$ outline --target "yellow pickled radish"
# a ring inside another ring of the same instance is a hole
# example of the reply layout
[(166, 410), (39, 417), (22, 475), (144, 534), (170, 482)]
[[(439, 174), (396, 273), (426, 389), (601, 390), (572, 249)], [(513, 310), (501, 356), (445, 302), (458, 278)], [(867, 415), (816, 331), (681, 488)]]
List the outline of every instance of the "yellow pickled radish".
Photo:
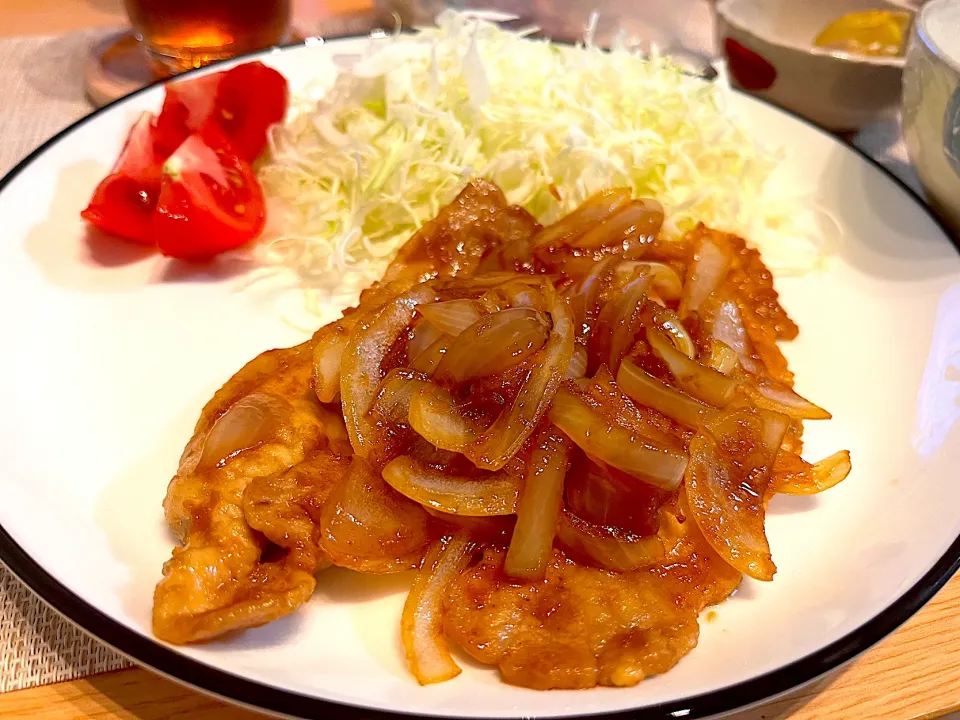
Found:
[(814, 40), (814, 45), (859, 54), (873, 56), (896, 56), (902, 54), (905, 36), (910, 23), (911, 14), (903, 11), (870, 10), (845, 14), (828, 25)]

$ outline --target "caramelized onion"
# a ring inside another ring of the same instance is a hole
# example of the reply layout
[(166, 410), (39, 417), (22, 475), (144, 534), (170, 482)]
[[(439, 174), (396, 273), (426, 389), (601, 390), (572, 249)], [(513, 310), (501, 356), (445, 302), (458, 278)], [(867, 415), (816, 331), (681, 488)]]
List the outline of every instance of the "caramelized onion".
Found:
[(412, 370), (404, 368), (395, 368), (388, 372), (378, 389), (373, 405), (372, 410), (389, 422), (396, 425), (402, 425), (407, 423), (412, 399), (421, 388), (430, 387), (430, 384), (423, 375)]
[(601, 526), (590, 523), (565, 510), (560, 514), (556, 530), (558, 540), (575, 556), (584, 557), (602, 568), (616, 572), (628, 572), (653, 565), (663, 560), (665, 556), (663, 543), (658, 535), (642, 536), (609, 527)]
[(589, 272), (578, 285), (576, 290), (572, 295), (570, 304), (572, 317), (575, 323), (578, 336), (588, 336), (596, 320), (600, 303), (600, 292), (607, 279), (614, 271), (617, 261), (616, 256), (611, 256), (593, 264)]
[(587, 351), (584, 345), (576, 343), (570, 363), (565, 374), (565, 379), (579, 379), (585, 376), (587, 365)]
[(657, 515), (658, 509), (670, 493), (643, 482), (619, 470), (579, 453), (574, 455), (572, 464), (564, 483), (564, 500), (567, 508), (574, 514), (591, 523), (604, 526), (612, 526), (637, 535), (644, 536), (656, 533), (659, 523)]
[(606, 364), (615, 373), (622, 359), (631, 347), (642, 324), (642, 314), (643, 298), (652, 280), (651, 276), (643, 275), (631, 281), (612, 296), (603, 307), (598, 318), (597, 325), (588, 342), (589, 356), (589, 370), (595, 370), (602, 364)]
[(542, 311), (546, 311), (542, 295), (535, 290), (537, 289), (526, 282), (509, 282), (497, 288), (497, 292), (504, 298), (506, 307), (527, 307)]
[(726, 299), (721, 302), (713, 315), (711, 331), (711, 337), (730, 348), (736, 355), (738, 361), (745, 371), (756, 374), (761, 368), (754, 356), (752, 346), (738, 306), (734, 300)]
[(336, 565), (363, 572), (384, 573), (401, 571), (416, 567), (429, 540), (428, 527), (429, 517), (421, 506), (405, 498), (387, 485), (371, 465), (361, 458), (354, 457), (345, 475), (324, 504), (320, 517), (320, 546)]
[(780, 422), (774, 417), (746, 407), (725, 413), (696, 435), (690, 443), (690, 460), (685, 483), (688, 502), (695, 521), (711, 546), (732, 567), (759, 580), (771, 580), (776, 571), (764, 530), (764, 496), (773, 460), (765, 440), (769, 434), (765, 426), (769, 422)]
[(455, 476), (448, 472), (438, 470), (411, 456), (401, 456), (388, 463), (383, 471), (383, 477), (389, 485), (403, 495), (423, 505), (445, 513), (481, 517), (515, 514), (520, 486), (519, 479), (505, 472), (492, 473), (479, 478)]
[(419, 312), (442, 333), (455, 337), (479, 320), (481, 315), (474, 301), (467, 299), (457, 299), (444, 302), (425, 304), (418, 307)]
[(708, 338), (708, 350), (706, 354), (706, 365), (726, 376), (731, 376), (739, 365), (737, 355), (728, 345), (713, 338)]
[(457, 277), (439, 285), (439, 289), (443, 292), (450, 292), (455, 293), (457, 297), (475, 297), (494, 288), (514, 283), (526, 283), (538, 287), (542, 281), (542, 276), (524, 275), (511, 270), (487, 272), (470, 277)]
[(568, 467), (569, 444), (562, 435), (549, 428), (538, 436), (526, 469), (523, 489), (517, 507), (517, 520), (506, 557), (504, 568), (507, 575), (531, 580), (543, 579), (551, 555), (557, 520), (562, 500), (564, 478)]
[(654, 308), (653, 314), (655, 323), (667, 336), (678, 350), (691, 359), (696, 358), (696, 347), (691, 337), (676, 312), (666, 308)]
[(713, 414), (712, 408), (678, 391), (653, 377), (631, 362), (625, 360), (621, 365), (616, 378), (617, 386), (627, 395), (641, 405), (647, 406), (688, 427), (697, 428), (704, 424)]
[(676, 428), (674, 424), (655, 411), (639, 405), (630, 399), (618, 386), (615, 379), (606, 366), (602, 366), (590, 381), (581, 386), (590, 397), (595, 408), (604, 417), (648, 439), (658, 446), (680, 448), (685, 436), (692, 437), (692, 432), (685, 428)]
[(672, 301), (680, 298), (683, 288), (683, 283), (678, 273), (666, 263), (642, 261), (625, 261), (617, 264), (617, 274), (621, 277), (625, 275), (631, 278), (637, 276), (641, 271), (652, 276), (652, 287), (663, 299)]
[(531, 242), (534, 247), (558, 246), (567, 244), (597, 224), (601, 223), (612, 216), (630, 200), (631, 192), (630, 188), (617, 188), (599, 192), (586, 199), (578, 208), (551, 225), (547, 226), (534, 235)]
[(509, 536), (512, 526), (513, 516), (498, 516), (476, 517), (448, 514), (429, 507), (424, 507), (427, 513), (451, 528), (455, 531), (467, 531), (475, 541), (484, 541), (499, 540)]
[(718, 408), (723, 407), (731, 401), (739, 385), (739, 381), (728, 377), (687, 357), (657, 331), (648, 329), (646, 335), (647, 340), (654, 352), (667, 366), (680, 389), (697, 399)]
[(763, 430), (761, 439), (767, 455), (767, 464), (771, 469), (782, 446), (791, 422), (790, 418), (783, 414), (767, 410), (760, 410), (759, 413), (763, 420)]
[(623, 205), (609, 218), (595, 225), (570, 243), (574, 247), (595, 249), (603, 246), (620, 244), (632, 238), (657, 236), (664, 220), (663, 207), (657, 200), (647, 198), (632, 200)]
[(460, 674), (461, 670), (451, 655), (442, 629), (442, 603), (444, 591), (447, 585), (460, 574), (469, 562), (472, 545), (467, 532), (459, 532), (447, 541), (439, 540), (429, 549), (413, 582), (405, 602), (401, 618), (401, 638), (407, 661), (412, 672), (421, 685), (446, 681)]
[(546, 342), (549, 332), (548, 324), (543, 314), (528, 308), (514, 308), (484, 316), (457, 336), (436, 368), (435, 374), (437, 378), (461, 382), (468, 379), (495, 374), (515, 365), (540, 350)]
[(773, 492), (791, 495), (806, 495), (815, 494), (826, 490), (838, 484), (846, 478), (852, 469), (849, 451), (844, 450), (833, 454), (812, 465), (796, 458), (800, 467), (782, 471), (775, 467), (771, 485)]
[(730, 267), (732, 258), (729, 253), (720, 247), (710, 239), (709, 234), (704, 233), (700, 235), (694, 249), (693, 259), (687, 271), (687, 276), (680, 308), (680, 317), (687, 317), (691, 314), (698, 311), (702, 303), (707, 300), (725, 278)]
[(408, 361), (413, 361), (438, 340), (446, 335), (424, 317), (420, 317), (414, 324), (409, 341), (407, 344), (407, 353)]
[(478, 432), (472, 423), (458, 413), (453, 397), (444, 389), (436, 385), (428, 383), (419, 387), (417, 392), (410, 401), (408, 416), (410, 426), (421, 436), (437, 448), (453, 452), (462, 452), (465, 447), (477, 440)]
[(201, 454), (193, 471), (200, 472), (214, 467), (238, 453), (274, 439), (287, 421), (294, 410), (287, 401), (277, 396), (257, 393), (240, 399), (215, 421), (203, 442)]
[(781, 413), (797, 419), (829, 419), (833, 416), (827, 411), (804, 398), (788, 387), (766, 378), (762, 378), (753, 383), (746, 383), (743, 387), (753, 403), (759, 407)]
[(340, 391), (340, 371), (343, 352), (347, 345), (351, 331), (357, 320), (359, 314), (355, 312), (325, 327), (319, 332), (313, 355), (313, 376), (314, 388), (319, 400), (324, 403), (329, 403), (335, 400)]
[(675, 489), (681, 481), (687, 464), (687, 455), (674, 449), (657, 447), (646, 439), (619, 426), (608, 424), (603, 417), (567, 389), (562, 388), (555, 397), (548, 416), (550, 420), (587, 454), (655, 486), (669, 490)]
[(418, 305), (435, 300), (435, 292), (427, 285), (420, 285), (390, 301), (380, 309), (360, 320), (352, 332), (343, 354), (341, 373), (341, 398), (345, 421), (352, 445), (356, 454), (364, 458), (370, 453), (375, 431), (369, 412), (381, 380), (381, 364), (394, 343), (414, 317)]
[(463, 452), (479, 467), (490, 470), (500, 470), (530, 436), (552, 401), (562, 378), (571, 361), (574, 348), (574, 331), (566, 302), (545, 282), (544, 294), (547, 299), (553, 326), (546, 344), (538, 357), (539, 363), (533, 369), (511, 404), (483, 434), (477, 442)]
[(424, 350), (414, 357), (411, 363), (411, 368), (427, 375), (432, 375), (455, 339), (445, 335), (439, 335), (441, 336)]

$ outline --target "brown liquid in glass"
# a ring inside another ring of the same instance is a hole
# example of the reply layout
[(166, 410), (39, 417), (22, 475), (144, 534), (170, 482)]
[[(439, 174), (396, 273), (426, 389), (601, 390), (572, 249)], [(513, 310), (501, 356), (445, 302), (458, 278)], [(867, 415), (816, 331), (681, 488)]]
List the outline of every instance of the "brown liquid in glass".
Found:
[(142, 40), (152, 60), (171, 72), (178, 72), (214, 61), (278, 44), (285, 39), (290, 18), (290, 0), (125, 0), (126, 9), (138, 38)]

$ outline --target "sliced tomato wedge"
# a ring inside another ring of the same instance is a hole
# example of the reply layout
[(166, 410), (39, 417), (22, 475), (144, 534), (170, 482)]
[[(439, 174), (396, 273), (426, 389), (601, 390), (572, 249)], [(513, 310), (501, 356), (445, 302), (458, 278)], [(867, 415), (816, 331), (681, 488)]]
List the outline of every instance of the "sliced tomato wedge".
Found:
[(157, 122), (158, 140), (171, 154), (193, 133), (205, 125), (214, 112), (217, 90), (225, 72), (219, 72), (192, 77), (167, 84), (164, 101)]
[(219, 85), (215, 107), (218, 122), (226, 132), (238, 154), (249, 162), (253, 162), (263, 151), (267, 143), (267, 132), (270, 126), (283, 120), (286, 111), (288, 98), (288, 84), (283, 75), (259, 62), (250, 62), (238, 66), (226, 72)]
[(118, 158), (109, 174), (98, 185), (89, 204), (81, 213), (83, 219), (105, 232), (139, 243), (153, 245), (153, 239), (151, 231), (153, 212), (159, 198), (161, 185), (161, 169), (165, 154), (157, 143), (154, 116), (150, 113), (143, 113), (132, 127)]
[(249, 162), (253, 162), (262, 152), (266, 145), (269, 126), (282, 120), (287, 106), (287, 82), (284, 75), (256, 61), (239, 65), (229, 70), (182, 80), (168, 85), (158, 125), (163, 144), (173, 150), (192, 133), (213, 121), (225, 131), (238, 155)]
[(167, 256), (190, 260), (205, 260), (219, 253), (240, 247), (258, 236), (265, 223), (265, 204), (262, 190), (250, 165), (237, 155), (225, 133), (216, 123), (209, 123), (185, 140), (164, 164), (160, 195), (153, 222), (153, 236), (160, 251)]

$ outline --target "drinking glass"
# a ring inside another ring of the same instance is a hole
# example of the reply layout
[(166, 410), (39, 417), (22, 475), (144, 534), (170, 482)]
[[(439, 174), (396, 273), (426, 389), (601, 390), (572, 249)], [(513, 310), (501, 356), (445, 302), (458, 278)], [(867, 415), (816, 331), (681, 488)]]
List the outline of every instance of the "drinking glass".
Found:
[(125, 0), (125, 6), (136, 36), (146, 51), (150, 59), (159, 70), (174, 74), (212, 62), (282, 43), (287, 37), (291, 13), (291, 0)]

